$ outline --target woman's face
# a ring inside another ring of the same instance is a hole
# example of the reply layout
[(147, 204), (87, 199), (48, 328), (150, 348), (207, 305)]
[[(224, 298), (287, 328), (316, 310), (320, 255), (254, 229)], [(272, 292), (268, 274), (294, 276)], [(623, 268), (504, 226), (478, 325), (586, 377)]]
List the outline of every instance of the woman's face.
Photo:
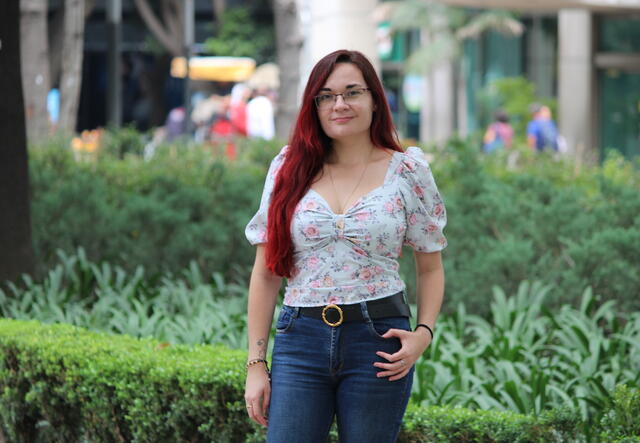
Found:
[[(350, 138), (361, 135), (369, 138), (369, 129), (371, 125), (374, 108), (374, 103), (370, 91), (362, 89), (368, 87), (359, 68), (351, 63), (338, 63), (318, 93), (318, 96), (327, 95), (322, 103), (316, 106), (322, 129), (329, 138), (336, 140)], [(333, 97), (329, 97), (330, 94), (342, 94), (347, 92), (347, 101), (342, 95), (336, 96), (334, 101)], [(361, 94), (350, 92), (358, 90)]]

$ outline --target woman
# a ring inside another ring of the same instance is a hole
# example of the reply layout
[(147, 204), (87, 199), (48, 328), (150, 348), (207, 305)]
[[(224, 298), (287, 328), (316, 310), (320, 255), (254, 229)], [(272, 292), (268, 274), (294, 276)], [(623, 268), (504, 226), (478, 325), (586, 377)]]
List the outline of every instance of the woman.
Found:
[[(447, 245), (442, 230), (446, 222), (445, 210), (421, 149), (410, 148), (403, 154), (396, 138), (382, 85), (369, 61), (360, 52), (339, 50), (322, 58), (312, 70), (290, 142), (271, 162), (259, 210), (246, 228), (247, 239), (258, 246), (249, 288), (248, 319), (249, 351), (245, 397), (249, 417), (267, 428), (267, 442), (325, 442), (335, 415), (341, 442), (395, 442), (410, 394), (414, 363), (431, 343), (433, 328), (444, 296), (444, 275), (439, 251)], [(418, 327), (412, 332), (397, 260), (404, 242), (415, 249), (417, 268)], [(284, 303), (277, 321), (270, 381), (266, 358), (268, 337), (282, 277), (288, 277)]]

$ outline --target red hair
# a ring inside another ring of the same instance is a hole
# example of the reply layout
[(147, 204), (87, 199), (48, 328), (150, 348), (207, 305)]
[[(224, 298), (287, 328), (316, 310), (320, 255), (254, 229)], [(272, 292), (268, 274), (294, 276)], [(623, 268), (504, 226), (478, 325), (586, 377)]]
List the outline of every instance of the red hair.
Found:
[(290, 228), (295, 208), (310, 187), (313, 179), (319, 172), (332, 149), (331, 139), (322, 131), (314, 99), (338, 63), (351, 63), (360, 69), (374, 102), (374, 110), (370, 130), (370, 137), (374, 146), (402, 152), (381, 82), (369, 60), (359, 51), (339, 50), (329, 54), (321, 59), (312, 70), (303, 95), (301, 107), (289, 142), (284, 161), (277, 174), (270, 203), (268, 215), (266, 258), (267, 267), (277, 275), (290, 278), (293, 265), (293, 255), (294, 251)]

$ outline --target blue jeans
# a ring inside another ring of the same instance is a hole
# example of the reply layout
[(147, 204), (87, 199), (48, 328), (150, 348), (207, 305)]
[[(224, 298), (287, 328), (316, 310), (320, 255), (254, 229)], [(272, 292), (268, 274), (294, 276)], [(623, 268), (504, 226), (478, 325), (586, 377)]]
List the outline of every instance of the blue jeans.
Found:
[(272, 364), (272, 388), (267, 436), (267, 443), (301, 443), (326, 442), (330, 427), (335, 415), (341, 443), (390, 443), (396, 441), (410, 395), (414, 369), (401, 379), (393, 381), (375, 376), (381, 369), (372, 366), (375, 361), (387, 361), (376, 355), (376, 351), (382, 351), (392, 354), (400, 349), (400, 342), (397, 338), (385, 339), (380, 336), (390, 328), (410, 330), (409, 319), (400, 317), (370, 320), (364, 301), (361, 305), (365, 321), (345, 323), (337, 327), (330, 327), (321, 320), (300, 315), (298, 308), (283, 306), (277, 321)]

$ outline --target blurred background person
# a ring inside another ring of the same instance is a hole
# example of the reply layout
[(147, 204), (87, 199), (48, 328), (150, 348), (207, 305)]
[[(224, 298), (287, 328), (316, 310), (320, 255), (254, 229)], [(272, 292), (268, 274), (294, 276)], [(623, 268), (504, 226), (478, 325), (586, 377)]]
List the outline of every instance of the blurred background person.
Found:
[(267, 90), (260, 88), (255, 91), (254, 96), (247, 104), (247, 132), (249, 137), (260, 137), (270, 141), (275, 135), (274, 109), (272, 101), (267, 96)]
[(558, 152), (558, 132), (557, 127), (552, 118), (551, 110), (548, 106), (535, 103), (530, 106), (532, 119), (527, 126), (527, 142), (529, 147), (537, 152), (541, 152), (548, 149), (554, 152)]
[(244, 83), (238, 83), (232, 87), (229, 108), (229, 117), (234, 129), (235, 134), (239, 136), (247, 136), (247, 100), (252, 92)]
[(503, 148), (511, 148), (513, 145), (513, 129), (509, 122), (509, 115), (503, 110), (497, 110), (494, 115), (494, 121), (488, 127), (483, 138), (483, 152), (490, 153)]

